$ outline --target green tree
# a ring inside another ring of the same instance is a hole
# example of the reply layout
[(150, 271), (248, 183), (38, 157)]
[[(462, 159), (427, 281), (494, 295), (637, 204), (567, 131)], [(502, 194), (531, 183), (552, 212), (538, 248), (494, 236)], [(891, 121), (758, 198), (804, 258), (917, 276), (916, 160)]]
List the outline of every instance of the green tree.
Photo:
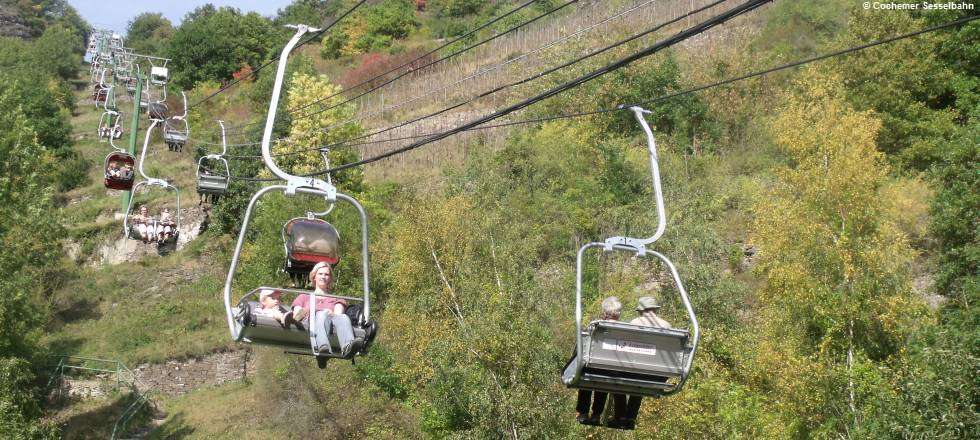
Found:
[(32, 385), (34, 374), (27, 362), (37, 355), (38, 330), (44, 322), (45, 316), (41, 298), (57, 270), (57, 261), (61, 253), (58, 241), (62, 233), (52, 201), (52, 174), (56, 171), (52, 153), (39, 143), (35, 129), (22, 110), (17, 89), (0, 77), (0, 220), (0, 248), (0, 288), (5, 294), (0, 297), (0, 380), (0, 434), (5, 438), (55, 438), (53, 430), (37, 423), (40, 413), (39, 399)]
[(284, 8), (278, 9), (275, 21), (278, 25), (295, 24), (306, 24), (315, 27), (321, 27), (326, 24), (330, 18), (334, 17), (344, 4), (342, 1), (318, 0), (295, 0)]
[(231, 79), (233, 74), (245, 66), (256, 67), (274, 54), (276, 48), (280, 48), (282, 44), (278, 37), (283, 34), (273, 27), (270, 21), (256, 13), (242, 14), (238, 9), (227, 7), (216, 9), (212, 6), (206, 5), (195, 10), (187, 15), (170, 40), (168, 52), (173, 61), (171, 72), (175, 83), (185, 89), (192, 89), (196, 83), (207, 80), (224, 81)]
[(127, 28), (125, 41), (127, 46), (134, 49), (138, 53), (152, 55), (163, 56), (166, 52), (169, 40), (173, 36), (174, 30), (171, 22), (160, 13), (145, 12), (138, 15), (128, 24)]
[(788, 155), (792, 166), (778, 170), (778, 179), (756, 205), (751, 240), (760, 248), (758, 268), (765, 282), (760, 295), (764, 305), (764, 329), (775, 348), (762, 354), (764, 367), (784, 369), (788, 378), (776, 386), (786, 412), (804, 419), (800, 434), (826, 436), (841, 432), (864, 433), (873, 430), (878, 413), (894, 404), (881, 364), (898, 352), (920, 306), (911, 297), (908, 267), (914, 254), (885, 205), (889, 202), (880, 192), (888, 183), (888, 168), (874, 141), (882, 124), (868, 112), (855, 111), (845, 102), (845, 91), (838, 77), (810, 72), (799, 82), (799, 92), (786, 97), (784, 107), (770, 125), (777, 145)]
[(76, 77), (81, 63), (81, 56), (75, 51), (82, 43), (81, 39), (69, 29), (59, 24), (47, 28), (41, 36), (33, 45), (33, 60), (37, 69), (45, 69), (53, 75), (64, 80), (69, 80)]
[[(301, 73), (293, 76), (286, 101), (288, 108), (305, 108), (304, 112), (314, 116), (293, 119), (288, 135), (288, 139), (273, 146), (273, 153), (281, 155), (275, 159), (280, 167), (294, 174), (303, 174), (323, 169), (324, 161), (319, 151), (308, 151), (313, 148), (334, 143), (355, 137), (363, 131), (358, 123), (346, 123), (337, 127), (329, 128), (333, 125), (347, 121), (355, 115), (355, 107), (350, 103), (325, 111), (321, 110), (341, 102), (343, 97), (339, 96), (323, 101), (326, 97), (335, 95), (340, 91), (340, 87), (331, 83), (325, 75), (319, 75)], [(334, 184), (346, 191), (359, 192), (361, 188), (362, 172), (361, 168), (352, 168), (333, 176)], [(352, 162), (358, 158), (356, 150), (349, 147), (331, 149), (328, 154), (331, 166)]]

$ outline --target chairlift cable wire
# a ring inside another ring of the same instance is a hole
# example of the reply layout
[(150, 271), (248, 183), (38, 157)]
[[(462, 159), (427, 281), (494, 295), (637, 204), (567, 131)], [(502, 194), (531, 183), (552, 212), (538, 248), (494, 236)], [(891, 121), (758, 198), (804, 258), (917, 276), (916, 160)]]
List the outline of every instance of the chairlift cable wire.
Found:
[[(464, 101), (423, 116), (408, 120), (362, 135), (323, 146), (296, 151), (271, 155), (274, 157), (297, 154), (318, 150), (322, 148), (350, 146), (352, 141), (364, 139), (437, 116), (508, 88), (523, 84), (563, 69), (577, 63), (633, 41), (681, 20), (714, 7), (730, 0), (716, 0), (716, 1), (700, 8), (693, 10), (657, 25), (640, 33), (619, 41), (560, 65), (532, 75), (520, 80), (491, 89)], [(323, 130), (327, 130), (356, 121), (365, 116), (360, 116), (333, 125)], [(390, 108), (394, 108), (404, 104), (400, 103)], [(417, 98), (412, 98), (405, 102), (408, 102)]]
[[(706, 84), (631, 104), (625, 104), (610, 108), (533, 118), (467, 128), (463, 131), (472, 131), (506, 127), (582, 117), (627, 110), (632, 106), (653, 104), (690, 94), (781, 71), (802, 66), (835, 57), (846, 55), (863, 50), (924, 34), (964, 24), (980, 18), (980, 15), (973, 15), (953, 21), (912, 32), (898, 35), (856, 46), (807, 58), (793, 62)], [(439, 133), (426, 133), (417, 135), (361, 143), (361, 145), (385, 143), (400, 140), (426, 138)], [(274, 182), (280, 179), (267, 179), (231, 176), (232, 179), (250, 182)], [(245, 159), (253, 156), (235, 156), (229, 155), (228, 158)], [(330, 170), (324, 170), (319, 173), (333, 172)]]
[[(602, 24), (622, 16), (637, 9), (650, 5), (656, 0), (650, 0), (630, 7), (603, 19), (596, 23), (582, 28), (568, 35), (559, 38), (512, 59), (507, 60), (491, 68), (478, 71), (452, 84), (415, 96), (390, 107), (380, 110), (385, 111), (397, 108), (424, 97), (447, 89), (451, 86), (459, 84), (466, 80), (479, 75), (485, 74), (508, 64), (527, 57), (546, 48), (562, 43), (582, 33), (589, 31)], [(324, 132), (331, 128), (368, 117), (378, 113), (376, 112), (369, 115), (362, 115), (323, 129)], [(287, 153), (273, 154), (273, 158), (284, 155), (298, 154), (309, 151), (315, 151), (321, 148), (317, 147)], [(237, 147), (241, 146), (260, 145), (259, 141), (228, 145)], [(199, 144), (208, 145), (220, 145), (214, 142), (198, 141)], [(319, 101), (325, 100), (344, 92), (342, 91), (321, 99)], [(275, 140), (278, 141), (289, 140), (288, 136)], [(242, 127), (255, 124), (255, 123), (238, 126)], [(239, 134), (244, 132), (238, 130)], [(299, 117), (293, 119), (303, 119)]]
[[(374, 162), (419, 148), (430, 143), (440, 140), (522, 109), (540, 101), (556, 95), (626, 66), (637, 60), (647, 57), (696, 35), (703, 33), (712, 28), (751, 11), (773, 0), (749, 0), (731, 9), (720, 13), (687, 29), (607, 65), (539, 94), (449, 130), (444, 131), (402, 147), (378, 155), (319, 171), (302, 175), (302, 178), (332, 173)], [(463, 104), (458, 104), (448, 108), (456, 108)]]
[[(288, 109), (284, 112), (291, 115), (299, 111), (365, 85), (408, 66), (429, 56), (488, 27), (505, 18), (520, 11), (536, 2), (541, 0), (530, 0), (501, 15), (497, 16), (475, 28), (446, 42), (439, 46), (411, 60), (340, 91), (295, 108)], [(254, 125), (264, 124), (265, 120), (231, 127), (232, 128), (239, 128)], [(435, 63), (446, 59), (447, 57), (435, 62), (419, 67), (413, 70), (418, 70), (430, 66)], [(373, 87), (372, 90), (382, 87), (388, 83)], [(399, 79), (403, 74), (393, 79)]]

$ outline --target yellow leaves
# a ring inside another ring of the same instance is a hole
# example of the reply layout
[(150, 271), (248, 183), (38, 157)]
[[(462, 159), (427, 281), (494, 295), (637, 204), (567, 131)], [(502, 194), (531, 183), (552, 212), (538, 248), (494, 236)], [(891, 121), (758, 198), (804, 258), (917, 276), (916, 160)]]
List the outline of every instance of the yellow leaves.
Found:
[(786, 96), (784, 108), (773, 119), (772, 134), (777, 145), (789, 155), (792, 165), (777, 171), (778, 181), (771, 192), (758, 197), (755, 208), (756, 217), (751, 232), (751, 242), (759, 247), (759, 271), (764, 275), (766, 284), (760, 295), (767, 310), (763, 313), (771, 319), (766, 328), (772, 338), (788, 338), (799, 342), (794, 351), (834, 362), (841, 360), (841, 349), (851, 343), (847, 329), (854, 322), (859, 328), (884, 329), (884, 334), (857, 334), (857, 343), (873, 350), (876, 345), (889, 343), (878, 338), (897, 338), (904, 318), (914, 308), (909, 299), (907, 268), (913, 253), (895, 222), (902, 214), (893, 208), (888, 195), (895, 192), (889, 188), (888, 169), (876, 147), (875, 140), (881, 124), (870, 112), (854, 111), (845, 100), (841, 78), (809, 70), (800, 81), (797, 92)]
[[(293, 117), (288, 139), (272, 146), (273, 153), (281, 155), (277, 158), (277, 164), (293, 174), (304, 174), (324, 168), (324, 161), (317, 147), (335, 143), (357, 136), (362, 130), (359, 124), (350, 122), (354, 112), (353, 105), (347, 104), (331, 108), (341, 102), (342, 96), (336, 96), (326, 99), (340, 91), (340, 87), (331, 83), (325, 75), (298, 73), (293, 76), (286, 100), (288, 108), (302, 108), (298, 117)], [(350, 161), (356, 154), (347, 149), (334, 148), (329, 151), (331, 166), (340, 165)], [(358, 185), (360, 181), (359, 170), (356, 175), (347, 178), (357, 180), (352, 185)], [(289, 154), (282, 157), (283, 152)]]

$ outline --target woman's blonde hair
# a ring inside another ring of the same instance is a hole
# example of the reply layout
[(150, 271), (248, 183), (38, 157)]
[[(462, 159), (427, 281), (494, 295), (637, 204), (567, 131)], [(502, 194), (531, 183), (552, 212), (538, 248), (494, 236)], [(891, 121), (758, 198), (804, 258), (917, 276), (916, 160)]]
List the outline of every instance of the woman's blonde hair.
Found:
[(324, 267), (329, 267), (331, 270), (331, 276), (333, 268), (330, 266), (330, 264), (326, 262), (318, 262), (312, 269), (309, 275), (309, 278), (310, 282), (314, 282), (315, 275), (319, 269), (323, 268)]

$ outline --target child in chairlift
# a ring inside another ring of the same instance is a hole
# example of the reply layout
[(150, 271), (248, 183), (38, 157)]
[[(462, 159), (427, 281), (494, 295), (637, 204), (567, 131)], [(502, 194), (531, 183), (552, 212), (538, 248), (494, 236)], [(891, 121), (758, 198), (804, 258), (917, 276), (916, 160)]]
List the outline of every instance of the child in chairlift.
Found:
[(263, 315), (271, 317), (284, 326), (291, 324), (299, 325), (292, 317), (293, 312), (288, 310), (281, 303), (281, 298), (282, 292), (277, 290), (269, 289), (263, 289), (259, 295), (259, 301), (260, 309), (256, 311), (256, 315)]
[(109, 165), (107, 172), (107, 177), (116, 178), (120, 177), (120, 167), (118, 162), (112, 160)]
[(133, 169), (132, 165), (127, 163), (128, 164), (124, 164), (122, 168), (118, 173), (119, 178), (124, 179), (131, 179), (133, 176)]

